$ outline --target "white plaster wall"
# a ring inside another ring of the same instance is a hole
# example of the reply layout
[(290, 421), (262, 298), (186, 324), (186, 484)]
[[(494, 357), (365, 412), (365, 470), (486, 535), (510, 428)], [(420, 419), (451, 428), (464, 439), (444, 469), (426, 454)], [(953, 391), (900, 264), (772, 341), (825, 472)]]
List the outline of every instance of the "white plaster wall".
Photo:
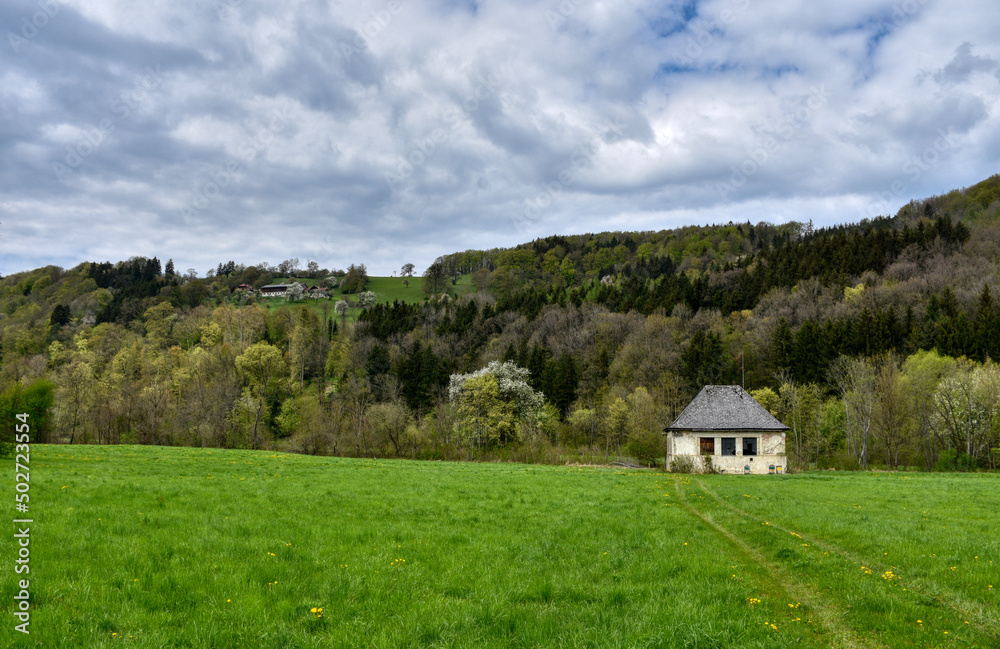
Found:
[[(724, 473), (737, 474), (745, 474), (745, 467), (749, 465), (751, 474), (768, 474), (772, 465), (776, 467), (780, 466), (783, 473), (787, 471), (787, 457), (785, 453), (785, 433), (742, 433), (735, 431), (724, 435), (707, 431), (703, 433), (691, 432), (678, 435), (670, 434), (671, 445), (669, 449), (671, 458), (678, 456), (692, 456), (697, 466), (704, 470), (704, 460), (700, 453), (700, 438), (705, 437), (713, 437), (715, 441), (715, 453), (712, 457), (712, 464), (715, 469)], [(742, 438), (753, 437), (758, 438), (758, 456), (743, 456)], [(736, 438), (736, 456), (721, 456), (723, 437)]]
[[(782, 473), (787, 472), (787, 456), (781, 455), (758, 455), (756, 456), (712, 456), (712, 465), (715, 470), (727, 474), (744, 474), (746, 465), (750, 467), (750, 474), (770, 474), (770, 466), (781, 467)], [(702, 463), (702, 470), (704, 470), (704, 458), (698, 458)]]

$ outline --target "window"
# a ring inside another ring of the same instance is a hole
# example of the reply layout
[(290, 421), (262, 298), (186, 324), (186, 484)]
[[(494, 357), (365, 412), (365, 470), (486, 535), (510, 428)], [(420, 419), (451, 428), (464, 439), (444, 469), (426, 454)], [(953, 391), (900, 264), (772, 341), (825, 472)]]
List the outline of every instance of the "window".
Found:
[(722, 438), (721, 442), (722, 444), (721, 454), (724, 456), (736, 456), (736, 438)]
[(757, 455), (757, 438), (743, 438), (742, 442), (743, 444), (743, 456), (753, 456)]
[(714, 438), (700, 438), (700, 453), (703, 455), (707, 454), (710, 455), (714, 455), (715, 451), (714, 442)]

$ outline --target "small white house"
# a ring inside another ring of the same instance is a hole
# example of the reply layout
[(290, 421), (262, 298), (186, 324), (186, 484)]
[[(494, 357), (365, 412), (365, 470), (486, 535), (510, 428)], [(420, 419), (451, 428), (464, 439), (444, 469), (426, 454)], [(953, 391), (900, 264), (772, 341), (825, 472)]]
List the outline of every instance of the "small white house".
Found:
[(752, 474), (783, 473), (787, 468), (787, 457), (785, 451), (785, 439), (788, 428), (751, 397), (742, 387), (733, 385), (707, 385), (664, 431), (667, 439), (667, 467), (674, 459), (689, 458), (695, 471), (704, 471), (710, 462), (712, 469), (723, 473)]

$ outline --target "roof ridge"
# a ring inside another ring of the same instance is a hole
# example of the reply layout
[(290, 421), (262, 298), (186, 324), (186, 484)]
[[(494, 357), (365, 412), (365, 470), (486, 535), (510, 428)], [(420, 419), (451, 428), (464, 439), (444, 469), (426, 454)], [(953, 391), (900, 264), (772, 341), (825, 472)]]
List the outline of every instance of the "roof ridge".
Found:
[(780, 432), (788, 429), (739, 385), (706, 385), (665, 430), (747, 430)]

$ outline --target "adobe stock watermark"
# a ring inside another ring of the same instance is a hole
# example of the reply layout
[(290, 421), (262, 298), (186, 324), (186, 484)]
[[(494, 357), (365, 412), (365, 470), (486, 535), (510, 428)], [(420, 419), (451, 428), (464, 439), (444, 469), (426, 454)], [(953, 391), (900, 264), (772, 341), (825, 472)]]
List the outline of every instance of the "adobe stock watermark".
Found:
[(741, 14), (745, 12), (750, 5), (750, 0), (731, 0), (729, 7), (720, 11), (714, 17), (706, 19), (698, 18), (690, 22), (687, 29), (688, 33), (685, 43), (683, 52), (674, 58), (679, 65), (691, 65), (725, 32), (725, 28), (733, 24)]
[(921, 179), (924, 174), (940, 163), (946, 153), (958, 149), (958, 144), (955, 135), (949, 130), (939, 129), (937, 138), (918, 155), (913, 156), (902, 166), (902, 171), (906, 176), (906, 180), (899, 178), (890, 183), (886, 190), (878, 193), (866, 206), (866, 212), (869, 218), (874, 218), (878, 216), (888, 214), (895, 204), (905, 199), (907, 188)]
[(392, 23), (395, 17), (402, 12), (404, 5), (403, 0), (390, 0), (383, 8), (369, 13), (370, 19), (355, 26), (355, 37), (352, 43), (340, 42), (339, 47), (342, 54), (348, 61), (371, 47), (374, 42)]
[[(568, 18), (572, 16), (583, 6), (588, 4), (593, 0), (561, 0), (554, 10), (548, 9), (544, 12), (544, 16), (549, 25), (553, 29), (557, 29), (567, 22)], [(612, 4), (616, 4), (622, 0), (612, 0)]]
[(769, 130), (768, 134), (757, 148), (746, 152), (746, 157), (740, 164), (729, 166), (732, 173), (727, 182), (717, 181), (716, 188), (723, 200), (728, 200), (730, 195), (745, 186), (747, 182), (769, 163), (782, 144), (792, 140), (797, 130), (808, 124), (814, 114), (829, 101), (830, 95), (823, 86), (812, 86), (810, 90), (810, 95), (795, 111), (783, 114)]
[(23, 16), (17, 32), (11, 31), (7, 32), (8, 41), (15, 54), (20, 54), (21, 48), (28, 44), (42, 30), (49, 25), (50, 21), (59, 13), (61, 4), (65, 4), (66, 0), (38, 0), (37, 5), (40, 10), (33, 12), (30, 16)]
[(893, 5), (891, 14), (889, 19), (882, 24), (889, 24), (896, 28), (901, 27), (910, 21), (919, 11), (928, 0), (904, 0)]
[(240, 9), (244, 4), (244, 0), (214, 0), (213, 7), (218, 15), (219, 19), (227, 19), (238, 14)]
[(603, 134), (594, 136), (575, 150), (569, 157), (569, 164), (559, 171), (554, 180), (541, 183), (541, 191), (533, 197), (525, 197), (523, 211), (513, 213), (512, 221), (516, 229), (523, 230), (530, 224), (538, 221), (545, 210), (552, 205), (561, 194), (573, 185), (584, 170), (593, 166), (595, 159), (604, 146), (623, 140), (623, 123), (619, 117), (615, 117), (612, 121), (608, 122)]
[(94, 128), (85, 131), (83, 136), (74, 144), (65, 145), (66, 154), (61, 162), (53, 162), (51, 168), (60, 182), (83, 164), (85, 160), (97, 152), (110, 135), (114, 133), (120, 123), (124, 122), (143, 104), (149, 101), (151, 91), (161, 84), (163, 76), (158, 63), (154, 68), (147, 66), (144, 73), (138, 77), (130, 89), (119, 94), (110, 104), (112, 115), (101, 119)]
[(194, 218), (209, 206), (214, 199), (221, 195), (224, 189), (240, 182), (238, 174), (257, 158), (260, 153), (274, 140), (276, 135), (288, 128), (290, 117), (279, 109), (274, 109), (267, 125), (259, 128), (255, 134), (242, 142), (237, 148), (236, 155), (219, 168), (206, 174), (206, 178), (198, 184), (180, 212), (185, 224), (190, 224)]
[(408, 145), (406, 155), (398, 158), (393, 170), (384, 173), (384, 178), (391, 191), (395, 192), (406, 184), (416, 170), (432, 158), (440, 147), (451, 138), (461, 125), (464, 118), (473, 116), (480, 108), (483, 102), (496, 94), (500, 87), (500, 82), (492, 72), (485, 75), (478, 75), (476, 88), (463, 99), (460, 106), (447, 109), (442, 116), (444, 125), (433, 130), (428, 136)]

